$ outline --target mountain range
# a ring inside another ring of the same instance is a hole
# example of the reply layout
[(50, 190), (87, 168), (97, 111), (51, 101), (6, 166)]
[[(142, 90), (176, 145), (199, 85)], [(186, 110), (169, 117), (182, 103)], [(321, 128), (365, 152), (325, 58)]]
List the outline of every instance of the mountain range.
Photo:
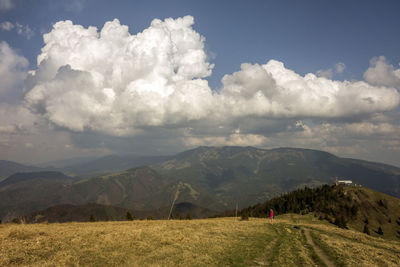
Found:
[[(99, 173), (108, 173), (104, 175), (91, 175), (87, 173), (84, 179), (65, 175), (59, 172), (39, 172), (35, 174), (23, 173), (12, 175), (0, 183), (0, 219), (6, 221), (18, 216), (49, 208), (49, 207), (62, 204), (83, 205), (90, 203), (115, 206), (139, 213), (144, 211), (156, 214), (158, 210), (167, 210), (175, 198), (175, 203), (190, 203), (203, 209), (219, 212), (237, 207), (242, 208), (267, 200), (294, 189), (306, 186), (313, 187), (324, 184), (332, 184), (337, 178), (351, 180), (356, 183), (396, 197), (400, 197), (400, 169), (389, 165), (353, 159), (341, 158), (326, 152), (294, 148), (281, 148), (268, 150), (251, 147), (200, 147), (172, 156), (149, 157), (138, 160), (116, 160), (116, 165), (104, 158), (98, 160), (99, 164), (87, 162), (87, 169)], [(120, 168), (133, 167), (109, 173), (109, 169), (117, 170), (119, 164)], [(137, 166), (138, 162), (148, 163), (147, 166)], [(91, 164), (105, 167), (90, 168)], [(80, 168), (85, 170), (85, 165), (81, 164)], [(71, 171), (66, 174), (77, 174)]]

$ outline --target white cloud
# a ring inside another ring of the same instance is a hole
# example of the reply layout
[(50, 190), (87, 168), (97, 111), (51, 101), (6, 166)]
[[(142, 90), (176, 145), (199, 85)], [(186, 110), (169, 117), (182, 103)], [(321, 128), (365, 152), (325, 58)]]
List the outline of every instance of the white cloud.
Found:
[(90, 129), (118, 135), (130, 134), (137, 128), (143, 126), (158, 126), (203, 118), (209, 115), (214, 99), (206, 80), (200, 79), (210, 75), (213, 65), (209, 64), (204, 49), (204, 38), (192, 29), (193, 18), (189, 16), (180, 19), (153, 20), (150, 27), (137, 35), (130, 35), (127, 26), (120, 25), (118, 20), (107, 22), (99, 33), (95, 27), (84, 28), (69, 21), (57, 22), (50, 33), (44, 35), (45, 44), (38, 58), (38, 68), (31, 79), (36, 81), (26, 98), (28, 106), (38, 112), (43, 109), (45, 117), (55, 124), (77, 131)]
[(316, 74), (319, 77), (327, 78), (328, 79), (333, 79), (331, 78), (335, 75), (333, 74), (342, 74), (345, 69), (345, 64), (341, 62), (339, 62), (335, 64), (333, 69), (331, 68), (323, 70), (323, 69), (317, 71)]
[(340, 62), (339, 62), (335, 64), (335, 69), (336, 73), (342, 73), (345, 69), (346, 67), (344, 63)]
[(0, 29), (4, 31), (9, 31), (13, 29), (14, 27), (14, 26), (11, 22), (7, 21), (0, 23)]
[(13, 8), (14, 6), (11, 0), (0, 0), (0, 11), (8, 11), (8, 10)]
[(400, 68), (395, 69), (393, 65), (389, 64), (384, 56), (381, 56), (377, 58), (373, 58), (370, 62), (370, 66), (364, 74), (364, 79), (368, 82), (374, 85), (381, 86), (393, 87), (399, 89), (400, 89)]
[(222, 81), (224, 87), (221, 93), (225, 103), (235, 116), (254, 116), (278, 118), (313, 117), (338, 118), (389, 110), (398, 106), (400, 99), (399, 93), (394, 89), (375, 87), (363, 82), (335, 81), (309, 74), (302, 76), (291, 70), (285, 68), (282, 62), (271, 60), (265, 65), (242, 64), (241, 70), (231, 75), (225, 75)]
[(28, 60), (24, 57), (20, 55), (14, 50), (4, 41), (0, 43), (0, 81), (1, 79), (0, 87), (0, 102), (6, 101), (8, 100), (6, 96), (16, 94), (15, 90), (16, 91), (22, 92), (23, 86), (23, 82), (26, 76), (26, 69), (28, 66)]
[[(271, 60), (263, 65), (243, 63), (240, 71), (227, 75), (222, 79), (223, 87), (220, 92), (213, 92), (204, 78), (211, 75), (213, 65), (209, 63), (204, 48), (205, 38), (192, 29), (194, 21), (190, 15), (179, 19), (153, 20), (149, 28), (135, 35), (130, 34), (127, 26), (121, 25), (118, 20), (107, 22), (99, 32), (95, 27), (84, 28), (69, 21), (62, 21), (55, 24), (52, 31), (44, 36), (45, 44), (38, 58), (38, 67), (31, 74), (27, 82), (29, 91), (25, 98), (26, 104), (32, 111), (42, 115), (53, 124), (78, 132), (95, 131), (118, 136), (130, 135), (143, 132), (150, 127), (187, 127), (199, 121), (212, 121), (222, 126), (241, 119), (252, 118), (276, 119), (283, 118), (345, 118), (391, 110), (398, 106), (400, 99), (399, 93), (393, 88), (376, 87), (364, 82), (335, 81), (312, 74), (302, 76), (285, 67), (282, 62)], [(336, 73), (344, 70), (344, 64), (338, 63), (335, 67)]]
[(318, 70), (316, 73), (317, 76), (319, 77), (323, 77), (328, 79), (332, 79), (333, 75), (333, 70), (331, 69), (327, 69), (325, 70)]
[(10, 31), (14, 29), (15, 29), (16, 33), (22, 36), (23, 36), (29, 40), (33, 37), (34, 33), (34, 32), (30, 27), (29, 25), (23, 25), (18, 22), (17, 22), (14, 24), (8, 21), (6, 21), (1, 23), (0, 24), (0, 30), (6, 31)]
[(30, 25), (23, 25), (17, 22), (15, 25), (16, 31), (19, 35), (26, 37), (28, 40), (32, 38), (30, 37), (33, 37), (34, 33), (32, 29), (28, 26)]

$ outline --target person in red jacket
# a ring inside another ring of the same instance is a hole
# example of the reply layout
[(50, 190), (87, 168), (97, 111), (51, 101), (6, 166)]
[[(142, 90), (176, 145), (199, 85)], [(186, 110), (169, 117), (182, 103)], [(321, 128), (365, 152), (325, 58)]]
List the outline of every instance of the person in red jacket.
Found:
[(272, 223), (274, 218), (274, 214), (272, 209), (270, 209), (270, 215), (269, 213), (270, 222)]

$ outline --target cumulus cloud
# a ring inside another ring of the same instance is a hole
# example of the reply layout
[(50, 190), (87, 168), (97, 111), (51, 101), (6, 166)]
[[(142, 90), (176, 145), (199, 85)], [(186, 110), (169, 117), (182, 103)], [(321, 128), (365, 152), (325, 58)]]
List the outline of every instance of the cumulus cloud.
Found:
[(0, 87), (0, 103), (4, 101), (10, 101), (9, 97), (17, 95), (22, 93), (23, 86), (23, 82), (26, 76), (26, 71), (29, 64), (28, 60), (24, 57), (11, 48), (8, 43), (4, 42), (0, 42), (0, 81), (1, 79)]
[(311, 117), (339, 118), (393, 109), (398, 105), (400, 100), (399, 93), (394, 89), (372, 86), (362, 81), (352, 82), (346, 81), (342, 82), (330, 80), (310, 73), (302, 76), (286, 68), (282, 62), (271, 60), (265, 65), (242, 64), (240, 71), (230, 75), (226, 75), (222, 80), (224, 88), (221, 93), (225, 103), (232, 108), (232, 113), (236, 116), (254, 115), (280, 118)]
[(204, 47), (204, 38), (192, 29), (193, 18), (189, 16), (180, 19), (153, 20), (150, 27), (136, 35), (129, 34), (127, 26), (121, 25), (117, 19), (106, 23), (99, 33), (95, 27), (85, 28), (79, 25), (73, 25), (71, 21), (57, 22), (50, 33), (44, 35), (45, 44), (38, 58), (38, 68), (32, 75), (33, 87), (26, 97), (27, 104), (32, 110), (41, 113), (53, 123), (77, 131), (82, 131), (86, 128), (119, 135), (130, 134), (136, 127), (147, 126), (158, 126), (202, 118), (209, 115), (214, 99), (206, 80), (200, 79), (210, 75), (213, 66), (208, 62)]
[[(29, 91), (25, 98), (25, 105), (35, 113), (40, 114), (53, 124), (78, 132), (95, 131), (118, 136), (130, 135), (143, 132), (152, 127), (188, 127), (199, 122), (212, 120), (216, 124), (223, 125), (245, 118), (277, 119), (281, 118), (294, 119), (301, 117), (316, 118), (344, 118), (390, 110), (398, 106), (400, 99), (399, 93), (393, 88), (373, 86), (364, 82), (335, 81), (312, 74), (302, 76), (285, 67), (282, 62), (271, 60), (263, 65), (243, 63), (239, 72), (223, 76), (223, 88), (218, 92), (211, 90), (205, 78), (211, 75), (213, 66), (207, 57), (204, 47), (205, 38), (193, 29), (194, 19), (190, 16), (177, 19), (153, 20), (149, 28), (135, 35), (130, 34), (127, 26), (121, 24), (117, 19), (107, 22), (100, 31), (95, 27), (84, 28), (69, 21), (61, 21), (55, 24), (51, 32), (43, 36), (45, 44), (38, 58), (37, 69), (31, 72), (26, 83)], [(338, 73), (344, 70), (345, 65), (339, 62), (334, 69)], [(237, 140), (237, 132), (229, 140)], [(256, 140), (256, 136), (247, 136)]]
[(400, 68), (395, 69), (394, 65), (389, 64), (384, 56), (379, 56), (381, 57), (373, 58), (370, 62), (370, 66), (364, 74), (364, 79), (368, 82), (374, 85), (381, 86), (393, 87), (399, 89), (400, 89)]

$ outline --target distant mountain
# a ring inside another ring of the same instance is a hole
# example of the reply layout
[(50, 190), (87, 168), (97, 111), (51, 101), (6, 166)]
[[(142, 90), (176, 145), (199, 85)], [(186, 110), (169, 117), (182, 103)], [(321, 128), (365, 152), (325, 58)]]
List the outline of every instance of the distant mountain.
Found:
[(10, 220), (17, 216), (18, 216), (48, 207), (53, 205), (65, 203), (65, 198), (64, 198), (66, 187), (69, 184), (75, 181), (75, 179), (58, 172), (34, 172), (32, 173), (19, 173), (12, 175), (0, 183), (0, 220), (5, 221)]
[(17, 173), (10, 176), (1, 182), (0, 183), (0, 187), (13, 184), (19, 184), (23, 182), (31, 181), (35, 183), (37, 183), (40, 179), (40, 181), (57, 182), (59, 181), (64, 182), (69, 182), (75, 180), (70, 177), (62, 173), (54, 171), (43, 171), (41, 172), (35, 172)]
[(139, 167), (120, 172), (103, 176), (87, 179), (71, 184), (68, 188), (69, 195), (76, 196), (69, 201), (76, 201), (78, 198), (80, 203), (97, 203), (107, 205), (113, 205), (136, 210), (154, 210), (167, 205), (172, 202), (174, 191), (176, 187), (175, 182), (177, 180), (169, 177), (162, 176), (152, 169), (148, 167)]
[(59, 169), (66, 173), (81, 176), (94, 176), (103, 175), (111, 173), (141, 166), (145, 166), (150, 165), (164, 161), (170, 158), (167, 156), (147, 156), (125, 155), (109, 155), (91, 160), (77, 163), (62, 167)]
[[(250, 147), (201, 147), (183, 152), (152, 165), (133, 168), (109, 174), (76, 181), (71, 178), (58, 181), (54, 180), (49, 190), (49, 181), (36, 184), (35, 180), (22, 181), (12, 185), (0, 186), (0, 219), (7, 214), (15, 214), (18, 210), (20, 215), (43, 209), (60, 204), (81, 205), (91, 203), (116, 206), (138, 212), (143, 212), (161, 210), (170, 205), (175, 197), (177, 203), (188, 203), (214, 211), (222, 211), (232, 209), (237, 205), (241, 208), (270, 199), (279, 195), (305, 186), (314, 187), (325, 184), (332, 184), (336, 178), (349, 179), (356, 183), (393, 196), (400, 197), (400, 169), (392, 166), (352, 159), (340, 158), (325, 152), (305, 149), (283, 148), (267, 150)], [(126, 162), (114, 157), (104, 158), (92, 166), (103, 165), (103, 171), (110, 160), (110, 166), (118, 166), (117, 162)], [(15, 194), (16, 187), (19, 191)]]
[(37, 167), (24, 165), (19, 163), (13, 162), (12, 161), (0, 160), (0, 181), (4, 180), (4, 179), (13, 174), (20, 172), (26, 172), (41, 171), (42, 169)]
[[(239, 215), (244, 214), (255, 217), (268, 217), (271, 208), (277, 214), (293, 213), (306, 214), (312, 212), (321, 220), (327, 220), (343, 228), (349, 227), (356, 230), (363, 232), (366, 226), (370, 235), (379, 236), (377, 228), (381, 227), (384, 233), (383, 237), (396, 240), (400, 239), (400, 199), (363, 187), (338, 185), (340, 186), (330, 186), (326, 185), (318, 188), (306, 188), (293, 191), (260, 204), (254, 205), (240, 211)], [(232, 213), (226, 215), (232, 215)]]
[(264, 201), (285, 192), (304, 186), (316, 186), (324, 184), (332, 184), (336, 178), (353, 180), (354, 182), (394, 196), (400, 197), (400, 169), (392, 166), (352, 159), (340, 158), (325, 152), (305, 149), (283, 148), (268, 150), (259, 149), (252, 147), (200, 147), (179, 154), (167, 161), (151, 166), (154, 170), (163, 175), (178, 178), (192, 188), (192, 192), (197, 192), (196, 197), (191, 197), (187, 193), (184, 201), (219, 210), (234, 208), (237, 201), (240, 208), (250, 204)]

